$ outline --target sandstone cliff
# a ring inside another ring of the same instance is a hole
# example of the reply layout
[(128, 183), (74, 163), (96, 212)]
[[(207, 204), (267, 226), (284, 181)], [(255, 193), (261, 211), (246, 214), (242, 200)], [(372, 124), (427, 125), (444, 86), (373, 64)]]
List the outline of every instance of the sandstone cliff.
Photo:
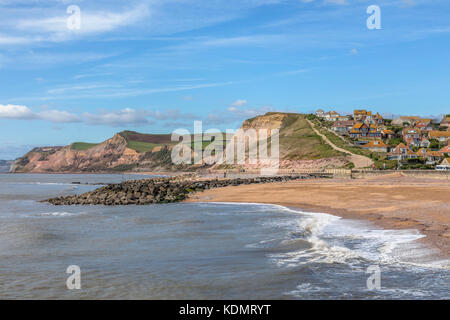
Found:
[[(265, 166), (260, 162), (255, 164), (233, 165), (224, 164), (211, 166), (203, 165), (192, 165), (176, 166), (171, 163), (171, 150), (176, 142), (172, 142), (170, 134), (162, 135), (142, 134), (131, 131), (124, 131), (99, 144), (79, 143), (74, 143), (68, 146), (35, 148), (22, 157), (16, 160), (11, 168), (11, 172), (32, 172), (36, 173), (55, 172), (112, 172), (135, 171), (193, 171), (199, 168), (222, 169), (258, 169)], [(270, 129), (279, 129), (280, 155), (280, 167), (286, 169), (313, 168), (333, 168), (346, 166), (348, 162), (342, 154), (334, 150), (319, 137), (314, 132), (302, 114), (284, 113), (278, 113), (274, 112), (243, 121), (242, 129), (267, 129), (270, 135)], [(210, 142), (202, 141), (203, 149)]]

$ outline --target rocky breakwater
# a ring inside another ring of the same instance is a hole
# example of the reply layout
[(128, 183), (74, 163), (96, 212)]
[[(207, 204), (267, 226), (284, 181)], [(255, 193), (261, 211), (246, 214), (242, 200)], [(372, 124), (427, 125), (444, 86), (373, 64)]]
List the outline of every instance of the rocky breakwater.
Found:
[(295, 176), (283, 176), (229, 179), (195, 180), (187, 179), (183, 180), (175, 178), (160, 178), (128, 181), (117, 184), (111, 184), (81, 195), (63, 196), (41, 201), (50, 203), (54, 205), (106, 205), (110, 206), (117, 205), (142, 205), (160, 203), (170, 203), (184, 201), (191, 193), (200, 192), (208, 189), (247, 184), (281, 182), (302, 179), (313, 178), (313, 176), (305, 175), (299, 175)]

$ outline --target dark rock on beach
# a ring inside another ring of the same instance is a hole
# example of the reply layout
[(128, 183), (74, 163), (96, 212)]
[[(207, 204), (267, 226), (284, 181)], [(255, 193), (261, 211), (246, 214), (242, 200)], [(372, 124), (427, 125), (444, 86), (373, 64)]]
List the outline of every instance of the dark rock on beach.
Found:
[(105, 205), (109, 206), (118, 205), (142, 205), (160, 203), (170, 203), (184, 201), (190, 193), (200, 192), (209, 189), (230, 186), (237, 186), (243, 184), (269, 183), (311, 178), (315, 176), (307, 175), (297, 175), (295, 176), (281, 176), (248, 178), (200, 180), (173, 178), (160, 178), (128, 181), (117, 184), (112, 184), (102, 187), (90, 192), (79, 195), (65, 196), (44, 200), (41, 202), (48, 202), (54, 205)]

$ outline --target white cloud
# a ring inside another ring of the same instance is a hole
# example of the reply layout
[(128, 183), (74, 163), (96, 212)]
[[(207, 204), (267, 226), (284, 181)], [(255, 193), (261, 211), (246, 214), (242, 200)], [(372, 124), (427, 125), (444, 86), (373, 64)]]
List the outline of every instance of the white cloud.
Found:
[(28, 107), (21, 105), (10, 105), (12, 104), (5, 105), (1, 105), (0, 103), (0, 118), (7, 119), (30, 119), (35, 118), (35, 114)]
[(60, 16), (56, 16), (40, 19), (24, 19), (17, 21), (16, 26), (18, 29), (25, 30), (32, 32), (45, 32), (56, 35), (52, 40), (64, 40), (63, 35), (68, 35), (95, 33), (107, 32), (125, 26), (134, 24), (150, 14), (149, 9), (146, 5), (139, 5), (129, 10), (116, 12), (100, 11), (94, 12), (81, 9), (80, 21), (81, 21), (80, 29), (76, 29), (72, 30), (67, 27), (67, 22), (69, 15), (65, 14)]
[(39, 112), (34, 112), (26, 106), (22, 105), (0, 105), (0, 119), (28, 120), (41, 120), (60, 123), (79, 122), (80, 120), (78, 116), (70, 113), (66, 111), (54, 110), (46, 110)]
[(243, 99), (239, 99), (237, 100), (231, 104), (231, 107), (241, 107), (246, 105), (247, 104), (247, 100)]
[(105, 111), (99, 114), (83, 113), (82, 116), (83, 118), (88, 124), (97, 125), (124, 126), (127, 125), (139, 125), (148, 124), (149, 120), (146, 118), (151, 114), (147, 111), (143, 110), (137, 110), (129, 108), (125, 108), (125, 109), (117, 111), (107, 112)]
[(39, 119), (44, 120), (51, 122), (62, 123), (79, 122), (81, 121), (80, 117), (74, 114), (70, 113), (66, 111), (54, 110), (47, 110), (38, 113), (37, 116)]

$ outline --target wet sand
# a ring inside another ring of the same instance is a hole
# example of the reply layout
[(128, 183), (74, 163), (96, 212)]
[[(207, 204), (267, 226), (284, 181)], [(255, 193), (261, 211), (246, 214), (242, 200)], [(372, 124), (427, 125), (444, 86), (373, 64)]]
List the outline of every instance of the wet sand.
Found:
[(440, 250), (442, 256), (450, 258), (450, 181), (407, 177), (397, 174), (387, 176), (356, 180), (333, 179), (305, 180), (280, 183), (235, 186), (209, 190), (194, 195), (186, 201), (193, 202), (242, 202), (276, 204), (316, 212), (323, 212), (339, 216), (344, 218), (369, 220), (384, 228), (393, 229), (417, 229), (426, 236), (421, 241)]

